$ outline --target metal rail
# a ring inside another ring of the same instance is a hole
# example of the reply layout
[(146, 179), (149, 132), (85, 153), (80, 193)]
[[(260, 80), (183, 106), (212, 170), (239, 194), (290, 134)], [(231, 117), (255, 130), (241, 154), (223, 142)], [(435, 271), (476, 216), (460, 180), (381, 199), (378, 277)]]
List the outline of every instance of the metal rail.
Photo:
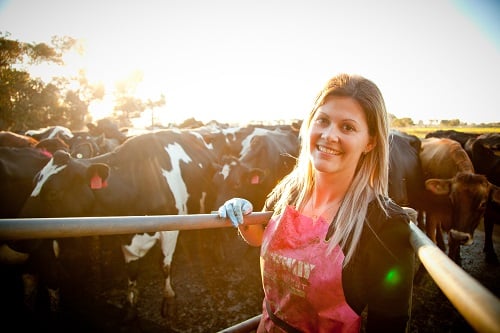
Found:
[[(54, 218), (0, 219), (0, 239), (7, 240), (12, 240), (42, 238), (58, 238), (109, 235), (127, 234), (174, 230), (191, 230), (195, 229), (228, 227), (232, 226), (228, 219), (222, 219), (216, 214), (194, 214), (190, 215), (165, 215), (143, 216), (122, 216), (100, 217)], [(255, 212), (245, 216), (245, 224), (262, 224), (268, 222), (273, 212)]]
[[(227, 220), (222, 220), (215, 214), (195, 214), (188, 215), (130, 216), (30, 219), (0, 219), (0, 239), (7, 240), (42, 238), (57, 238), (136, 233), (175, 230), (188, 230), (210, 228), (230, 227), (231, 223)], [(500, 300), (446, 256), (414, 223), (410, 222), (411, 232), (410, 242), (421, 262), (438, 286), (474, 329), (481, 333), (500, 332)], [(222, 331), (226, 333), (249, 332), (257, 328), (260, 316), (256, 316)], [(245, 216), (245, 224), (264, 224), (271, 218), (272, 212), (256, 212)]]
[(411, 232), (410, 241), (421, 262), (435, 282), (455, 307), (475, 330), (482, 333), (496, 333), (500, 332), (500, 302), (498, 298), (456, 264), (444, 253), (412, 222), (410, 222)]
[(261, 319), (262, 315), (258, 315), (254, 317), (253, 317), (235, 325), (217, 332), (219, 333), (248, 333), (256, 330)]

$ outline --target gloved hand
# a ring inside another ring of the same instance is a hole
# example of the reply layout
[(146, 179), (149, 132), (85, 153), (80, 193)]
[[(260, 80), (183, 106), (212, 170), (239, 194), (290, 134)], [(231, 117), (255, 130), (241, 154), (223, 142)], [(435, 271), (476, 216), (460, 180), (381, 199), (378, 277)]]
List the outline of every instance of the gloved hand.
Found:
[(253, 210), (253, 206), (248, 200), (240, 198), (232, 198), (224, 203), (218, 210), (218, 215), (222, 218), (229, 218), (231, 221), (234, 227), (238, 227), (239, 225), (243, 223), (243, 215), (250, 214)]

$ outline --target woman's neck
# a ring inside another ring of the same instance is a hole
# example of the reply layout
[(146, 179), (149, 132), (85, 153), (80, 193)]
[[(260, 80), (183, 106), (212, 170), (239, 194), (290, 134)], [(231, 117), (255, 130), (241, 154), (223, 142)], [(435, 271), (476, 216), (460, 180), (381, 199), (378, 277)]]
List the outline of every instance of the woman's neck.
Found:
[(316, 204), (319, 205), (326, 204), (332, 202), (340, 202), (344, 197), (352, 181), (353, 177), (354, 176), (350, 176), (335, 174), (316, 173), (315, 178), (315, 184), (311, 195), (315, 197)]
[(319, 216), (323, 216), (327, 221), (331, 221), (336, 214), (346, 193), (352, 179), (348, 177), (332, 177), (332, 175), (316, 174), (315, 183), (308, 201), (303, 210), (303, 214), (310, 216), (314, 219), (318, 218)]

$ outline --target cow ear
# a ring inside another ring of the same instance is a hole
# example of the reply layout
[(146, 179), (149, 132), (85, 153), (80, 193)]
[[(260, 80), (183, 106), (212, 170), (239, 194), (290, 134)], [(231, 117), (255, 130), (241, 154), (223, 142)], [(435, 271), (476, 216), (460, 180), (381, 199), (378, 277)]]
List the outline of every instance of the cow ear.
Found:
[(491, 192), (491, 201), (496, 202), (494, 203), (500, 204), (500, 187), (493, 184), (492, 183)]
[(265, 173), (262, 169), (254, 168), (248, 172), (248, 183), (252, 185), (258, 185), (262, 183), (265, 175)]
[(91, 189), (99, 189), (107, 187), (107, 179), (109, 175), (109, 167), (105, 164), (100, 163), (96, 163), (89, 166), (87, 170), (87, 179)]
[(437, 195), (447, 195), (450, 193), (451, 187), (451, 180), (447, 179), (429, 179), (425, 181), (425, 185), (426, 189)]

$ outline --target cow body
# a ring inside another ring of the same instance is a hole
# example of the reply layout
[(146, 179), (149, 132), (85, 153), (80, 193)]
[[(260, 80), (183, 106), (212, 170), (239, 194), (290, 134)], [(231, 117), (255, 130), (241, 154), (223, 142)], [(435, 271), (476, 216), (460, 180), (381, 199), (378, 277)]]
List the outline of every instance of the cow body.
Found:
[(472, 244), (474, 231), (483, 217), (490, 192), (490, 190), (496, 199), (498, 193), (497, 189), (488, 182), (485, 176), (474, 173), (473, 165), (465, 151), (457, 141), (444, 138), (428, 138), (422, 140), (422, 147), (420, 155), (428, 195), (424, 197), (426, 216), (426, 233), (441, 249), (445, 250), (445, 246), (442, 231), (446, 232), (448, 236), (448, 256), (459, 264), (460, 261), (460, 245)]
[[(21, 214), (22, 217), (64, 217), (97, 216), (154, 215), (171, 215), (195, 213), (204, 213), (211, 210), (213, 206), (212, 166), (214, 162), (213, 156), (203, 141), (189, 132), (173, 131), (162, 131), (137, 136), (127, 141), (113, 152), (89, 159), (75, 159), (66, 153), (58, 152), (38, 175), (36, 187), (27, 201)], [(159, 239), (164, 256), (163, 267), (165, 279), (164, 300), (162, 312), (165, 316), (174, 296), (170, 281), (170, 267), (179, 231), (158, 232), (153, 235), (146, 234), (136, 235), (124, 242), (122, 249), (128, 268), (129, 278), (128, 299), (133, 313), (137, 302), (136, 278), (138, 270), (137, 263)]]
[[(23, 148), (0, 147), (0, 218), (18, 218), (24, 203), (34, 188), (33, 178), (47, 164), (51, 157), (49, 153), (41, 149), (29, 147)], [(37, 240), (25, 240), (2, 242), (1, 247), (0, 263), (5, 270), (1, 278), (2, 282), (9, 279), (21, 282), (34, 281), (34, 272), (36, 271), (45, 288), (56, 284), (54, 277), (59, 268), (53, 265), (45, 264), (36, 266), (37, 258), (51, 258), (50, 263), (58, 264), (50, 247)], [(22, 305), (27, 309), (32, 310), (35, 306), (33, 295), (34, 290), (32, 284), (28, 287), (25, 283), (24, 287), (25, 301)], [(9, 291), (14, 300), (21, 299), (23, 291)]]
[(29, 136), (16, 133), (9, 131), (0, 131), (0, 147), (19, 147), (17, 148), (34, 147), (39, 141)]
[[(469, 149), (468, 151), (475, 169), (476, 173), (482, 174), (486, 176), (489, 182), (500, 187), (500, 133), (490, 133), (481, 135), (474, 139), (469, 140), (468, 145)], [(498, 259), (493, 246), (492, 238), (494, 225), (499, 223), (500, 219), (500, 205), (489, 199), (484, 217), (484, 222), (485, 238), (484, 251), (488, 262), (497, 263)]]
[(25, 136), (29, 136), (39, 141), (46, 139), (52, 139), (58, 137), (62, 139), (63, 141), (68, 142), (73, 136), (71, 130), (63, 126), (50, 126), (50, 127), (38, 129), (39, 130), (29, 130), (25, 132)]
[(25, 201), (29, 196), (34, 187), (33, 180), (35, 176), (46, 164), (50, 160), (51, 155), (37, 148), (22, 148), (0, 147), (0, 191), (1, 195), (0, 206), (0, 218), (17, 218)]
[(429, 133), (426, 134), (425, 138), (445, 138), (453, 140), (459, 142), (461, 146), (465, 149), (467, 142), (468, 141), (477, 137), (479, 134), (475, 133), (471, 133), (458, 131), (454, 130), (436, 130), (436, 131)]
[(391, 131), (389, 138), (389, 180), (388, 189), (389, 195), (398, 205), (411, 207), (418, 211), (422, 209), (421, 200), (423, 194), (425, 190), (424, 185), (424, 181), (420, 159), (421, 141), (417, 136), (395, 131)]

